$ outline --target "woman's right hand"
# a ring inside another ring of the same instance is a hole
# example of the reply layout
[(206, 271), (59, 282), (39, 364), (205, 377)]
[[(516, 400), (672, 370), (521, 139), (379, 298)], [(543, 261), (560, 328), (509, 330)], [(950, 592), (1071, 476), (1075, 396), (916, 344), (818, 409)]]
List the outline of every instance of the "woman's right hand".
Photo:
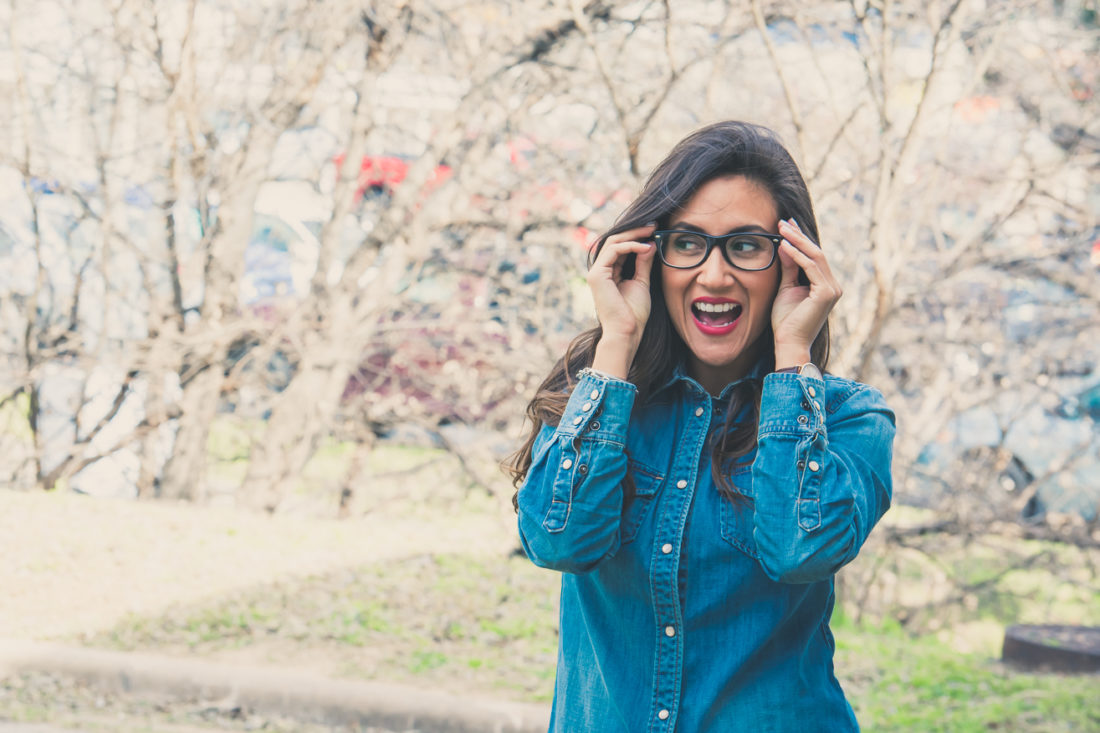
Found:
[[(598, 318), (602, 328), (602, 335), (596, 350), (593, 368), (625, 379), (637, 349), (651, 309), (650, 278), (657, 247), (647, 240), (657, 228), (654, 224), (625, 231), (608, 238), (588, 272), (587, 281), (592, 292)], [(624, 279), (622, 272), (624, 263), (630, 255), (635, 255), (634, 273), (632, 279)]]

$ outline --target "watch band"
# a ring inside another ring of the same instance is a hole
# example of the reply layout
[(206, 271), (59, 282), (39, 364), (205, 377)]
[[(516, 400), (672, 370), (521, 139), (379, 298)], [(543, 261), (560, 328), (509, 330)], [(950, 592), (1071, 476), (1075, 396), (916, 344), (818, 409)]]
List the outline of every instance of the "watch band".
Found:
[(823, 379), (822, 374), (818, 367), (811, 362), (807, 362), (798, 366), (776, 369), (773, 373), (793, 373), (820, 380)]

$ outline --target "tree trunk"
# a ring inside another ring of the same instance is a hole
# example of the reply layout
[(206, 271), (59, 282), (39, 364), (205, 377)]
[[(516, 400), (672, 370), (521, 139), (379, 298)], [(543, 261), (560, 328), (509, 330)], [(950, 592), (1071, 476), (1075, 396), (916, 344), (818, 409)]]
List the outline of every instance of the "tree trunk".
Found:
[(326, 364), (307, 359), (296, 376), (274, 405), (261, 440), (252, 445), (247, 475), (240, 490), (239, 504), (273, 513), (295, 488), (305, 466), (314, 453), (321, 439), (330, 428), (348, 376), (348, 370), (343, 363)]
[(208, 452), (207, 447), (210, 426), (216, 414), (223, 375), (217, 366), (210, 366), (187, 383), (183, 391), (179, 429), (175, 439), (174, 450), (165, 467), (159, 496), (168, 499), (179, 499), (201, 502), (205, 497), (205, 472)]

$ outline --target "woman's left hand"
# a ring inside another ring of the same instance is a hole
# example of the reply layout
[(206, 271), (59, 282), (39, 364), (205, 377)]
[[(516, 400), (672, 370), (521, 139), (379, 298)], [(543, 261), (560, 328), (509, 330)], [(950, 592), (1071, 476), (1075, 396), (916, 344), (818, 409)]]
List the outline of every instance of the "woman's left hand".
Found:
[[(779, 222), (779, 233), (784, 239), (778, 251), (781, 267), (781, 279), (772, 309), (771, 318), (775, 344), (776, 368), (794, 366), (809, 360), (809, 348), (820, 332), (829, 313), (842, 294), (842, 289), (832, 272), (821, 248), (799, 229), (796, 222), (792, 219)], [(799, 269), (806, 273), (809, 286), (798, 283)]]

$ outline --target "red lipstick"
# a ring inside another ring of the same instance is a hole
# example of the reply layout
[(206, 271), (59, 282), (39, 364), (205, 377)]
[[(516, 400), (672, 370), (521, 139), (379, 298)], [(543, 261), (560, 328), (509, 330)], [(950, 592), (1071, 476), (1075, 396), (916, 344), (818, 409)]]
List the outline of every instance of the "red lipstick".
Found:
[(691, 305), (691, 312), (696, 327), (704, 334), (710, 336), (719, 336), (727, 334), (735, 329), (739, 321), (743, 308), (741, 304), (731, 299), (711, 297), (701, 297), (695, 299)]

